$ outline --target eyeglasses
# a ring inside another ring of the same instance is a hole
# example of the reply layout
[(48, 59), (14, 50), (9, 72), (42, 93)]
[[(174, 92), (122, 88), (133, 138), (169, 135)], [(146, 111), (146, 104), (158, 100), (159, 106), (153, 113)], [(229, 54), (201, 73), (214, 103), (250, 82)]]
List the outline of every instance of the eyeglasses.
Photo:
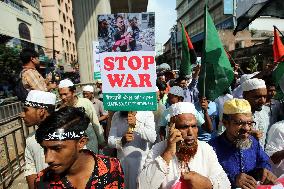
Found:
[(252, 121), (245, 121), (237, 120), (239, 121), (235, 120), (232, 120), (232, 121), (234, 124), (239, 126), (240, 127), (247, 125), (251, 127), (254, 127), (256, 124), (256, 122)]

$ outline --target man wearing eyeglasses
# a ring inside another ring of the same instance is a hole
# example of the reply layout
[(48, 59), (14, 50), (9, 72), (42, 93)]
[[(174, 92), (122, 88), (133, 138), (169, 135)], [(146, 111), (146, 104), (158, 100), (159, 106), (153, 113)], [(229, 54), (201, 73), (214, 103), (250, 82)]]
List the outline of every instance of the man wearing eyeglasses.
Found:
[(276, 178), (271, 171), (271, 167), (269, 163), (269, 157), (263, 150), (258, 141), (250, 135), (250, 133), (255, 124), (252, 117), (251, 107), (248, 101), (243, 99), (232, 99), (225, 102), (224, 106), (223, 123), (226, 128), (223, 134), (208, 142), (212, 146), (216, 153), (220, 163), (227, 174), (233, 188), (236, 187), (247, 189), (255, 189), (258, 184), (274, 184)]

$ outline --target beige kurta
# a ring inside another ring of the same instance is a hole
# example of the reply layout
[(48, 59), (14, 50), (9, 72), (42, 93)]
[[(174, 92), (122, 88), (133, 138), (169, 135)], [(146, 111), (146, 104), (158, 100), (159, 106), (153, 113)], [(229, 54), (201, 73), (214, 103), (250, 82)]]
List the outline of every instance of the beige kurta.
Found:
[(86, 131), (87, 135), (88, 135), (89, 139), (87, 146), (87, 149), (91, 150), (95, 153), (98, 153), (98, 144), (102, 144), (105, 142), (104, 137), (104, 131), (102, 127), (99, 123), (96, 111), (91, 101), (85, 98), (79, 98), (78, 96), (78, 100), (76, 104), (75, 103), (75, 107), (82, 107), (85, 109), (85, 113), (86, 113), (90, 120), (90, 124)]

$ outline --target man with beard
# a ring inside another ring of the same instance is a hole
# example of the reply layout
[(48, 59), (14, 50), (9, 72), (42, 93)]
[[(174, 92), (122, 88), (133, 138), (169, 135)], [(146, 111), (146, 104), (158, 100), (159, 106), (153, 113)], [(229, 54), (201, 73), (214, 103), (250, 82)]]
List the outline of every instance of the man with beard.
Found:
[(264, 148), (265, 146), (267, 131), (268, 132), (270, 124), (270, 118), (269, 111), (266, 110), (268, 109), (263, 108), (266, 102), (267, 92), (265, 81), (261, 79), (253, 78), (254, 79), (249, 79), (242, 83), (241, 85), (243, 92), (243, 98), (248, 101), (251, 107), (252, 114), (253, 116), (253, 120), (255, 123), (252, 128), (251, 134), (256, 137), (259, 141), (262, 147)]
[(42, 76), (37, 70), (38, 67), (39, 69), (40, 64), (39, 60), (39, 56), (37, 52), (35, 50), (31, 49), (25, 49), (21, 51), (20, 58), (23, 64), (23, 69), (20, 74), (24, 88), (28, 90), (28, 91), (33, 90), (49, 91), (51, 89), (55, 87), (55, 85), (51, 85), (47, 86), (47, 85), (44, 78)]
[(147, 158), (143, 169), (138, 178), (139, 188), (164, 189), (171, 189), (179, 181), (192, 189), (204, 189), (219, 188), (226, 189), (230, 188), (230, 183), (226, 174), (218, 162), (217, 157), (211, 146), (205, 142), (197, 140), (198, 130), (197, 121), (195, 115), (196, 111), (194, 105), (188, 102), (179, 102), (174, 104), (170, 108), (170, 115), (171, 119), (170, 134), (167, 140), (161, 142), (154, 145)]
[(271, 183), (275, 183), (276, 177), (270, 172), (271, 168), (269, 162), (269, 158), (260, 145), (260, 144), (255, 138), (250, 135), (251, 130), (255, 124), (252, 118), (251, 108), (249, 102), (243, 99), (234, 99), (224, 102), (223, 123), (226, 128), (223, 134), (208, 142), (214, 149), (217, 155), (218, 159), (228, 176), (232, 186), (248, 189), (255, 189), (258, 181), (262, 184)]
[(150, 111), (140, 111), (134, 112), (120, 111), (113, 114), (110, 131), (108, 141), (109, 146), (117, 149), (117, 156), (121, 163), (125, 176), (125, 189), (135, 189), (137, 184), (137, 177), (143, 166), (148, 152), (151, 144), (155, 142), (156, 138), (155, 126), (153, 113)]
[[(38, 125), (44, 120), (53, 112), (55, 111), (56, 95), (49, 92), (40, 91), (36, 90), (31, 90), (28, 95), (24, 104), (23, 110), (24, 110), (21, 114), (21, 118), (24, 120), (25, 126), (30, 127)], [(44, 160), (44, 152), (40, 145), (36, 141), (35, 136), (34, 132), (28, 136), (26, 140), (25, 157), (25, 169), (24, 174), (26, 177), (29, 189), (34, 189), (34, 181), (38, 172), (42, 170), (47, 167), (47, 165)]]
[(103, 156), (97, 155), (91, 151), (83, 149), (88, 140), (85, 134), (85, 132), (89, 124), (89, 120), (85, 113), (83, 108), (68, 107), (64, 107), (51, 115), (41, 123), (36, 133), (36, 141), (43, 147), (45, 155), (45, 160), (49, 167), (39, 173), (36, 180), (35, 185), (35, 189), (61, 189), (66, 188), (71, 189), (80, 188), (91, 189), (98, 188), (102, 189), (107, 188), (121, 189), (124, 188), (123, 173), (119, 161), (115, 158), (110, 158)]
[(89, 140), (87, 144), (87, 149), (89, 149), (96, 153), (98, 153), (98, 145), (105, 145), (104, 135), (104, 131), (102, 127), (99, 122), (96, 111), (92, 103), (89, 99), (77, 97), (75, 91), (76, 91), (76, 87), (74, 86), (73, 82), (67, 79), (63, 79), (65, 80), (61, 80), (58, 86), (59, 90), (59, 94), (62, 101), (61, 106), (60, 108), (68, 106), (77, 107), (82, 107), (84, 108), (86, 113), (90, 120), (90, 124), (86, 131), (86, 132), (88, 136)]

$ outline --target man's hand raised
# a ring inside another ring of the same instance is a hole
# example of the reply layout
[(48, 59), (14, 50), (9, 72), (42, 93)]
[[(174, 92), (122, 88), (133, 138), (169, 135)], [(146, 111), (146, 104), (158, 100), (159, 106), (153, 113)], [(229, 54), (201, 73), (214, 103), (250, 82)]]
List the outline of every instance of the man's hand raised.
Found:
[(170, 161), (176, 153), (176, 143), (183, 140), (181, 132), (177, 129), (176, 129), (174, 124), (171, 125), (173, 126), (170, 126), (169, 138), (167, 140), (167, 147), (162, 155), (162, 158), (169, 164)]

